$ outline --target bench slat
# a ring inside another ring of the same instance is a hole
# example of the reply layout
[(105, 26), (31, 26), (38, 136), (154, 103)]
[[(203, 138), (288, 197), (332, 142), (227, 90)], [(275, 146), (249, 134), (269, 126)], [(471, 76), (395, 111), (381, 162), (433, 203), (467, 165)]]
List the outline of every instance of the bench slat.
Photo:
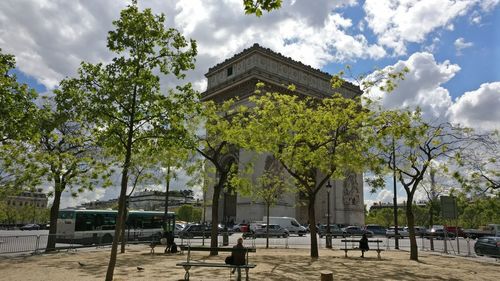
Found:
[(182, 245), (179, 247), (183, 250), (198, 251), (212, 251), (212, 249), (216, 250), (219, 252), (238, 252), (236, 251), (250, 252), (254, 253), (256, 252), (256, 248), (242, 248), (244, 249), (238, 248), (230, 248), (226, 247), (222, 248), (215, 248), (196, 246), (192, 247), (184, 245)]
[(218, 263), (214, 263), (194, 262), (183, 262), (181, 263), (177, 263), (176, 266), (189, 266), (206, 267), (210, 267), (229, 268), (255, 268), (256, 266), (255, 264), (237, 265), (231, 265)]

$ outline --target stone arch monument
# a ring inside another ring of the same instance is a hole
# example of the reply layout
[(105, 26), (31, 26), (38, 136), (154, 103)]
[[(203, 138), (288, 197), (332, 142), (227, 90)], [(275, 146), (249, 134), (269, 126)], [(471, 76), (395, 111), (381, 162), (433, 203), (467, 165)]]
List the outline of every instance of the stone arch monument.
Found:
[[(332, 95), (333, 91), (330, 83), (331, 75), (298, 62), (255, 43), (253, 46), (214, 66), (205, 75), (208, 80), (207, 89), (202, 95), (202, 101), (210, 100), (223, 101), (230, 98), (239, 97), (241, 103), (248, 103), (248, 97), (254, 93), (256, 83), (262, 81), (269, 89), (285, 93), (288, 92), (286, 85), (294, 84), (296, 86), (295, 93), (320, 98)], [(332, 181), (331, 202), (331, 223), (364, 225), (363, 176), (359, 174), (348, 174), (344, 180)], [(265, 215), (265, 204), (234, 194), (233, 197), (222, 196), (219, 206), (226, 206), (226, 216), (237, 222), (261, 221)], [(271, 210), (272, 216), (285, 216), (294, 217), (302, 223), (307, 223), (307, 208), (301, 205), (299, 195), (295, 194), (285, 194)], [(260, 176), (265, 170), (279, 168), (271, 156), (256, 156), (254, 152), (239, 150), (237, 154), (239, 166), (250, 161), (254, 161), (254, 178)], [(316, 202), (316, 221), (326, 223), (327, 215), (326, 189), (322, 188)], [(341, 88), (334, 91), (350, 98), (361, 95), (361, 90), (351, 83), (345, 82)], [(206, 217), (210, 218), (211, 207), (208, 203)], [(211, 198), (211, 190), (208, 186), (206, 198)], [(224, 216), (223, 211), (219, 216), (222, 222)], [(229, 205), (231, 213), (227, 214)]]

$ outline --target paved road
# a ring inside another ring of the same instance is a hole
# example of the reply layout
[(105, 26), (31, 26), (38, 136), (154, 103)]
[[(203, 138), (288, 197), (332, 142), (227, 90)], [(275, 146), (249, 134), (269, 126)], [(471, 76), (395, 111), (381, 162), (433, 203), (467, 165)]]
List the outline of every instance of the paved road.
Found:
[[(269, 243), (271, 247), (283, 248), (287, 247), (294, 248), (309, 248), (310, 244), (310, 236), (308, 235), (301, 237), (295, 236), (291, 236), (287, 239), (281, 238), (270, 238)], [(474, 256), (474, 240), (467, 241), (466, 239), (459, 239), (459, 244), (457, 248), (457, 240), (447, 240), (447, 251), (451, 254), (456, 254), (467, 255), (470, 248), (470, 254)], [(372, 239), (379, 239), (383, 241), (380, 245), (381, 248), (386, 249), (394, 249), (395, 244), (395, 240), (382, 236), (380, 237), (369, 238)], [(259, 247), (265, 246), (266, 242), (266, 238), (258, 238), (256, 239), (245, 239), (244, 244), (251, 246), (255, 245)], [(417, 238), (418, 249), (430, 250), (430, 240), (428, 239)], [(407, 237), (403, 239), (399, 239), (399, 249), (406, 250), (410, 250), (410, 241)], [(434, 251), (444, 253), (444, 241), (434, 239)], [(182, 241), (178, 239), (177, 243), (185, 243), (189, 242), (193, 244), (199, 245), (203, 243), (203, 239), (199, 238)], [(341, 248), (345, 244), (340, 241), (344, 238), (333, 238), (332, 241), (333, 248)], [(229, 245), (233, 245), (236, 244), (236, 238), (241, 237), (241, 233), (236, 233), (229, 236)], [(325, 247), (325, 238), (319, 239), (318, 237), (318, 244), (321, 248)], [(210, 239), (204, 239), (205, 245), (210, 243)], [(219, 244), (222, 244), (222, 238), (220, 235), (219, 240)], [(348, 246), (353, 246), (357, 247), (359, 245), (350, 245), (353, 243), (348, 243)], [(354, 241), (360, 237), (353, 237)]]
[[(43, 248), (47, 241), (48, 230), (29, 231), (11, 230), (0, 230), (0, 254), (16, 252), (32, 252), (37, 248)], [(277, 248), (309, 248), (310, 244), (310, 234), (302, 237), (292, 236), (286, 239), (282, 238), (270, 238), (270, 247)], [(459, 239), (458, 247), (456, 239), (447, 241), (447, 249), (448, 253), (453, 254), (470, 255), (475, 256), (474, 251), (474, 240), (467, 241), (467, 239)], [(196, 245), (210, 245), (210, 239), (205, 239), (197, 238), (189, 240), (182, 240), (176, 237), (176, 244), (183, 244), (190, 243)], [(394, 249), (395, 240), (383, 237), (375, 237), (370, 239), (379, 239), (383, 241), (379, 246), (384, 249)], [(253, 246), (264, 247), (266, 244), (266, 238), (259, 238), (255, 239), (245, 239), (244, 245)], [(419, 250), (430, 250), (430, 240), (427, 239), (417, 238), (417, 243)], [(434, 240), (434, 251), (444, 253), (444, 240)], [(410, 246), (409, 238), (399, 239), (399, 248), (403, 250), (409, 250)], [(333, 248), (336, 249), (343, 247), (342, 238), (334, 238), (332, 241)], [(241, 233), (236, 233), (229, 236), (229, 245), (235, 245), (237, 238), (241, 237)], [(320, 248), (325, 248), (325, 238), (318, 239), (318, 244)], [(219, 236), (219, 244), (222, 245), (222, 236)], [(356, 242), (352, 245), (348, 245), (357, 247)]]

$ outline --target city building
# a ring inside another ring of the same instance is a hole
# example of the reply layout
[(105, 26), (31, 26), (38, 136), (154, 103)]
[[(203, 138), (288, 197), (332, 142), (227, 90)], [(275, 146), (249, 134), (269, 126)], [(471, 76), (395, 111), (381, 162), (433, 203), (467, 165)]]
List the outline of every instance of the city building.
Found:
[[(165, 207), (165, 198), (166, 192), (146, 189), (146, 190), (134, 193), (130, 198), (129, 205), (130, 209), (157, 210), (163, 211)], [(191, 190), (185, 190), (181, 191), (169, 191), (169, 207), (177, 207), (186, 204), (195, 204), (196, 200), (194, 199), (193, 194)]]
[(43, 209), (47, 208), (48, 202), (48, 198), (46, 193), (44, 193), (42, 189), (38, 189), (35, 191), (22, 191), (19, 195), (13, 196), (7, 196), (6, 201), (7, 206), (14, 207), (26, 207), (31, 206), (37, 208)]
[[(133, 210), (158, 211), (163, 211), (165, 207), (165, 192), (161, 191), (145, 189), (147, 190), (136, 192), (129, 197), (129, 209)], [(194, 198), (191, 190), (182, 190), (180, 191), (174, 190), (169, 192), (169, 207), (177, 207), (186, 204), (196, 204), (197, 202)], [(118, 205), (118, 199), (113, 199), (109, 200), (103, 201), (98, 200), (81, 204), (81, 207), (88, 209), (105, 209), (116, 208)]]
[(24, 191), (17, 195), (7, 196), (4, 200), (6, 209), (4, 209), (5, 221), (1, 222), (0, 223), (7, 225), (21, 225), (31, 223), (46, 224), (48, 217), (48, 198), (47, 194), (43, 192), (43, 189), (38, 189), (35, 191)]
[[(394, 208), (394, 204), (393, 203), (375, 202), (370, 208), (369, 210), (370, 212), (375, 210), (384, 209), (392, 209)], [(413, 202), (413, 206), (419, 206), (423, 207), (427, 205), (427, 203), (428, 202), (424, 201)], [(406, 201), (401, 202), (403, 203), (398, 203), (397, 206), (398, 209), (404, 209), (406, 206)]]
[[(298, 62), (266, 48), (256, 44), (211, 68), (205, 75), (208, 81), (206, 90), (202, 95), (202, 101), (212, 100), (217, 102), (221, 102), (230, 98), (239, 97), (239, 103), (249, 105), (248, 98), (254, 94), (256, 83), (260, 81), (265, 83), (267, 89), (287, 93), (287, 86), (292, 84), (296, 87), (294, 93), (307, 96), (322, 98), (332, 95), (334, 91), (331, 86), (331, 75)], [(345, 180), (331, 181), (332, 187), (330, 199), (331, 217), (330, 222), (334, 223), (364, 225), (364, 219), (363, 178), (361, 174), (346, 175)], [(237, 194), (231, 194), (225, 193), (220, 195), (219, 210), (220, 223), (225, 220), (237, 222), (246, 221), (261, 221), (265, 215), (265, 204)], [(307, 206), (300, 203), (300, 194), (284, 194), (271, 210), (272, 216), (285, 216), (294, 217), (302, 223), (308, 222)], [(254, 174), (255, 178), (259, 176), (267, 169), (273, 166), (273, 157), (269, 155), (258, 157), (252, 151), (244, 151), (236, 148), (232, 153), (237, 163), (247, 163), (254, 160)], [(327, 222), (327, 193), (326, 188), (322, 188), (317, 196), (316, 205), (316, 222)], [(361, 95), (362, 91), (355, 85), (345, 82), (340, 89), (334, 89), (345, 97), (351, 98)], [(211, 215), (211, 205), (208, 201), (205, 218), (210, 219)], [(209, 186), (205, 198), (212, 198), (213, 188)]]

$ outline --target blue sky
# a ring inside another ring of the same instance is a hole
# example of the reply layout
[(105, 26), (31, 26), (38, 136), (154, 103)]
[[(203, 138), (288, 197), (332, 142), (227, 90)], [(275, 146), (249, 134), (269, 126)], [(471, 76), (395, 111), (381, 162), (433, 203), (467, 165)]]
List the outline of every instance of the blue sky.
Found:
[[(155, 13), (165, 13), (168, 25), (175, 27), (187, 37), (197, 40), (199, 53), (195, 69), (187, 77), (200, 92), (207, 88), (204, 74), (212, 66), (256, 43), (274, 50), (301, 62), (331, 73), (336, 73), (347, 64), (351, 66), (355, 75), (368, 74), (377, 68), (408, 66), (411, 71), (391, 96), (374, 91), (371, 96), (379, 98), (386, 107), (421, 107), (426, 117), (446, 120), (483, 130), (499, 128), (500, 114), (500, 0), (312, 0), (284, 0), (282, 9), (265, 14), (260, 18), (244, 15), (242, 0), (152, 0), (139, 2), (140, 6), (152, 8)], [(119, 17), (119, 12), (126, 6), (127, 1), (99, 0), (74, 1), (60, 0), (9, 0), (0, 2), (0, 49), (16, 56), (18, 67), (15, 72), (19, 79), (42, 93), (52, 91), (63, 77), (74, 76), (81, 60), (95, 63), (109, 61), (113, 56), (107, 51), (105, 41), (107, 32), (113, 28), (111, 22)], [(117, 190), (112, 188), (103, 192), (83, 195), (84, 200), (112, 198)], [(386, 201), (393, 196), (389, 189), (375, 195), (364, 193), (368, 203), (375, 201)], [(67, 205), (77, 203), (68, 197)], [(182, 179), (177, 186), (182, 187)], [(167, 80), (164, 84), (174, 83)]]

